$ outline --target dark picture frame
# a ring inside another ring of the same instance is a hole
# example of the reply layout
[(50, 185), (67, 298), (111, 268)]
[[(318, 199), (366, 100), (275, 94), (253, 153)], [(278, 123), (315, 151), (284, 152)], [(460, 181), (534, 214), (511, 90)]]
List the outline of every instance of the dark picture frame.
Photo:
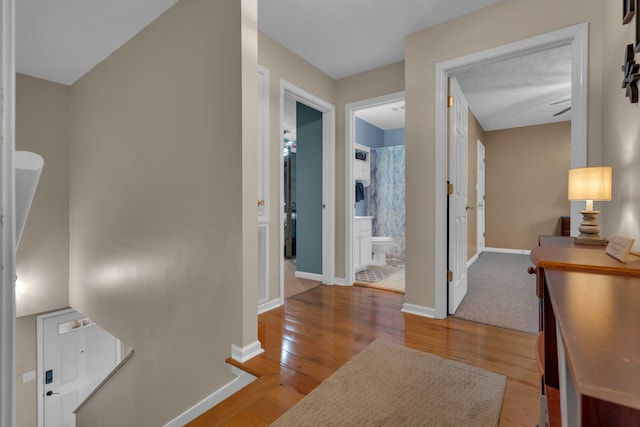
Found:
[(633, 19), (635, 12), (636, 7), (635, 2), (635, 0), (622, 0), (623, 6), (623, 17), (622, 21), (623, 25), (628, 23)]

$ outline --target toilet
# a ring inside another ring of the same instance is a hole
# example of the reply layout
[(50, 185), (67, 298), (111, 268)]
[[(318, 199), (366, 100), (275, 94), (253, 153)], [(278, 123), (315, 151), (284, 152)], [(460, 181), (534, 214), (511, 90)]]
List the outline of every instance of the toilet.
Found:
[(386, 253), (392, 248), (393, 244), (393, 239), (389, 237), (383, 236), (373, 236), (372, 239), (372, 246), (373, 256), (372, 265), (381, 266), (386, 266)]

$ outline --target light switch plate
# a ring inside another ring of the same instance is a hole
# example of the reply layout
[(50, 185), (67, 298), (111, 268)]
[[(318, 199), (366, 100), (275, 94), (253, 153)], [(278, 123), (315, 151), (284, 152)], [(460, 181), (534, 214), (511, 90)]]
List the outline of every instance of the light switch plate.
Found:
[(22, 378), (22, 382), (25, 383), (32, 381), (36, 379), (36, 371), (34, 370), (29, 372), (23, 373)]

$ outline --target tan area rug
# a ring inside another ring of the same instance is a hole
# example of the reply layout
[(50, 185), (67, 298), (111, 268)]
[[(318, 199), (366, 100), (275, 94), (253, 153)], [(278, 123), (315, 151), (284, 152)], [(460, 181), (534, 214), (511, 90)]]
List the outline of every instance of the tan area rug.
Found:
[(506, 377), (474, 367), (380, 340), (376, 340), (348, 362), (271, 425), (276, 426), (449, 426), (497, 426), (502, 406)]

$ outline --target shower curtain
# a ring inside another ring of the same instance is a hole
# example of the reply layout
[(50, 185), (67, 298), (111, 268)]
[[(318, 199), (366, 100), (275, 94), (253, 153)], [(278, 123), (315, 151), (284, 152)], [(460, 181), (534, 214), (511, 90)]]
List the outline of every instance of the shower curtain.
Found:
[(389, 256), (404, 260), (405, 256), (405, 145), (387, 147), (371, 149), (371, 182), (366, 192), (367, 208), (367, 215), (373, 216), (372, 228), (373, 236), (387, 236), (392, 238), (394, 242), (393, 248), (388, 252)]

